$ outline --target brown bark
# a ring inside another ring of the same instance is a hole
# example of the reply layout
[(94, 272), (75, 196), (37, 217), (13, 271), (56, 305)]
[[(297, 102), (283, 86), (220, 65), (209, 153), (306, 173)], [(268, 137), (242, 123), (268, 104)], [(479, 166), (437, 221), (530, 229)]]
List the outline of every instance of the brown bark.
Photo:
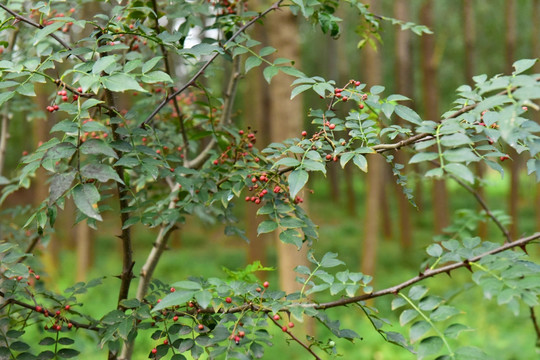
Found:
[[(291, 83), (292, 79), (284, 74), (280, 73), (273, 78), (270, 87), (270, 134), (272, 141), (282, 141), (287, 138), (298, 136), (302, 130), (304, 117), (301, 96), (295, 97), (294, 100), (290, 100)], [(296, 19), (290, 12), (282, 11), (270, 14), (266, 23), (269, 44), (279, 49), (275, 56), (294, 60), (297, 65), (300, 57), (300, 47), (298, 27)], [(299, 265), (310, 266), (307, 257), (308, 245), (304, 244), (299, 252), (294, 245), (282, 243), (279, 239), (279, 232), (275, 231), (275, 242), (277, 247), (280, 288), (287, 293), (301, 290), (301, 284), (296, 281), (296, 273), (292, 270)], [(312, 318), (307, 318), (298, 331), (302, 331), (302, 327), (308, 333), (314, 334), (314, 324)], [(307, 208), (307, 192), (299, 196), (304, 198), (303, 208)]]
[[(290, 96), (290, 90), (291, 78), (283, 74), (279, 74), (272, 79), (270, 87), (270, 96), (271, 102), (270, 111), (271, 137), (273, 141), (282, 141), (287, 138), (298, 135), (301, 131), (303, 123), (303, 113), (301, 97), (296, 97), (293, 101), (289, 100)], [(299, 60), (299, 34), (295, 17), (290, 12), (282, 11), (274, 13), (269, 16), (266, 24), (270, 44), (279, 49), (277, 56), (295, 60)], [(278, 252), (278, 265), (281, 290), (288, 292), (293, 292), (300, 289), (300, 284), (295, 281), (296, 274), (292, 270), (299, 265), (307, 265), (307, 248), (305, 244), (299, 252), (293, 245), (285, 244), (278, 239), (278, 235), (276, 231), (276, 240)]]
[[(395, 45), (396, 56), (395, 61), (396, 85), (396, 92), (412, 99), (413, 93), (413, 73), (411, 43), (411, 32), (396, 28)], [(396, 195), (399, 218), (399, 240), (402, 248), (407, 249), (411, 247), (412, 243), (412, 228), (410, 216), (412, 206), (409, 204), (408, 200), (403, 193), (401, 186), (394, 182), (395, 186)], [(404, 21), (408, 21), (410, 17), (409, 10), (409, 2), (406, 0), (396, 0), (394, 4), (394, 17)], [(408, 157), (406, 153), (402, 151), (397, 151), (395, 158), (396, 162), (404, 165), (408, 163)], [(398, 118), (398, 125), (403, 122)]]
[[(438, 65), (435, 56), (435, 35), (425, 34), (421, 37), (421, 62), (422, 80), (423, 98), (426, 120), (439, 120), (438, 107), (438, 92), (437, 69)], [(434, 222), (435, 232), (439, 233), (449, 222), (448, 197), (445, 180), (433, 180), (433, 194), (432, 198), (433, 202)], [(433, 17), (433, 0), (426, 0), (423, 4), (420, 10), (420, 23), (432, 29), (434, 24)]]
[[(462, 0), (463, 4), (463, 25), (465, 49), (464, 55), (465, 59), (465, 74), (466, 82), (469, 86), (474, 87), (474, 82), (472, 78), (475, 72), (475, 48), (476, 36), (475, 21), (473, 1), (471, 0)], [(485, 222), (480, 222), (478, 229), (478, 236), (484, 239), (486, 238), (488, 229), (486, 220)], [(481, 161), (476, 164), (476, 175), (481, 181), (484, 176), (484, 165)], [(476, 190), (483, 199), (485, 196), (483, 187), (479, 185)]]
[[(382, 204), (380, 200), (383, 189), (384, 165), (385, 163), (384, 158), (378, 155), (368, 156), (368, 168), (366, 190), (366, 209), (364, 223), (364, 240), (362, 248), (361, 265), (361, 272), (374, 276), (376, 270), (378, 242)], [(380, 53), (368, 45), (364, 50), (364, 67), (366, 70), (366, 76), (365, 81), (369, 87), (379, 83), (382, 78), (382, 74)], [(370, 9), (374, 12), (378, 12), (380, 5), (377, 1), (370, 1)]]
[[(533, 25), (531, 41), (532, 41), (533, 57), (536, 58), (540, 58), (540, 0), (533, 0), (532, 23)], [(539, 229), (540, 227), (540, 182), (538, 182), (536, 186), (535, 206), (536, 212), (536, 228)], [(536, 122), (540, 124), (540, 112), (535, 111), (533, 116), (534, 116)], [(538, 61), (535, 65), (534, 70), (536, 72), (540, 72), (540, 64)]]
[[(518, 225), (519, 211), (518, 207), (519, 199), (519, 181), (520, 159), (518, 153), (512, 148), (508, 146), (508, 153), (512, 160), (509, 165), (510, 179), (510, 190), (508, 196), (508, 210), (513, 222), (510, 226), (510, 234), (512, 239), (517, 238), (519, 223)], [(516, 40), (516, 0), (505, 0), (505, 62), (506, 72), (511, 73), (515, 56)]]

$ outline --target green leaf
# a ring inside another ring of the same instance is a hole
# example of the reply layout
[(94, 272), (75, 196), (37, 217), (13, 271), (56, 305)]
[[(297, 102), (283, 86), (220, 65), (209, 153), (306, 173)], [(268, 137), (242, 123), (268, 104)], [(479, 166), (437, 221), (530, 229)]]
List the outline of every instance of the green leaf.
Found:
[(117, 64), (117, 60), (118, 60), (116, 55), (110, 55), (102, 57), (95, 62), (92, 68), (92, 73), (96, 75), (100, 74), (104, 71), (109, 74), (112, 71), (106, 71), (109, 67), (110, 69), (108, 70), (113, 70), (113, 64), (114, 66)]
[(409, 335), (411, 343), (413, 343), (417, 341), (427, 332), (431, 329), (431, 325), (427, 322), (423, 320), (422, 320), (415, 322), (411, 327), (409, 333)]
[(103, 164), (95, 163), (90, 163), (81, 168), (81, 175), (89, 179), (96, 179), (99, 181), (104, 183), (111, 179), (122, 184), (124, 184), (123, 180), (121, 179), (111, 166)]
[(303, 240), (303, 238), (299, 232), (295, 229), (288, 229), (284, 231), (283, 231), (279, 234), (279, 238), (283, 243), (296, 245), (299, 250), (302, 246)]
[(269, 55), (275, 52), (276, 50), (276, 49), (270, 46), (266, 46), (260, 50), (259, 55), (262, 57)]
[(81, 152), (84, 154), (101, 154), (118, 159), (118, 157), (116, 153), (109, 144), (104, 141), (100, 139), (89, 139), (83, 143), (80, 147)]
[[(303, 84), (305, 85), (301, 85), (297, 86), (292, 90), (290, 99), (292, 100), (295, 97), (301, 93), (312, 88), (312, 85), (308, 84)], [(0, 100), (1, 102), (1, 98)]]
[(459, 163), (451, 163), (446, 165), (445, 164), (444, 170), (448, 171), (451, 174), (472, 184), (474, 183), (474, 176), (472, 172), (464, 165)]
[(177, 291), (170, 293), (163, 298), (152, 310), (152, 313), (168, 307), (180, 305), (183, 305), (194, 297), (196, 291), (188, 290), (177, 290)]
[(406, 309), (400, 314), (399, 321), (401, 326), (403, 326), (405, 325), (416, 318), (418, 315), (418, 313), (414, 310), (410, 309)]
[(371, 87), (370, 92), (374, 95), (378, 94), (383, 92), (385, 88), (384, 86), (376, 85)]
[(257, 231), (257, 235), (258, 235), (271, 232), (277, 229), (278, 225), (275, 221), (269, 220), (265, 220), (258, 225)]
[(289, 167), (294, 167), (300, 165), (300, 161), (294, 158), (290, 157), (284, 157), (276, 162), (273, 167), (277, 167), (281, 165)]
[(428, 290), (425, 286), (421, 285), (416, 285), (412, 287), (411, 288), (408, 293), (408, 297), (412, 299), (413, 300), (418, 300), (424, 296), (428, 291)]
[(405, 106), (398, 104), (395, 107), (394, 112), (400, 117), (404, 120), (410, 122), (414, 124), (419, 125), (421, 124), (422, 120), (418, 114), (413, 110)]
[(75, 179), (76, 171), (73, 170), (67, 173), (55, 174), (51, 179), (49, 190), (49, 205), (52, 205), (60, 197), (70, 188), (73, 181)]
[(208, 291), (204, 290), (203, 291), (197, 292), (195, 295), (195, 299), (200, 306), (200, 307), (205, 308), (209, 305), (212, 299), (212, 293)]
[(166, 73), (162, 71), (152, 71), (142, 76), (141, 79), (144, 83), (148, 83), (150, 84), (163, 82), (161, 83), (172, 83), (173, 81), (170, 76)]
[(309, 175), (307, 171), (297, 168), (289, 174), (288, 181), (290, 197), (294, 199), (296, 196), (305, 185), (309, 179)]
[(421, 152), (416, 154), (409, 160), (409, 164), (417, 163), (425, 161), (429, 161), (434, 160), (438, 158), (438, 153), (432, 152)]
[(77, 357), (80, 353), (78, 350), (66, 348), (65, 348), (58, 350), (57, 356), (61, 358), (72, 358)]
[(72, 144), (68, 142), (64, 142), (57, 144), (48, 150), (42, 160), (50, 159), (55, 160), (69, 158), (75, 153), (76, 147)]
[(252, 56), (248, 58), (245, 63), (245, 73), (247, 73), (253, 68), (261, 65), (262, 64), (262, 60), (258, 57), (256, 56)]
[(343, 169), (347, 163), (355, 156), (355, 154), (351, 152), (349, 152), (341, 155), (340, 160), (340, 164)]
[(142, 88), (136, 80), (132, 77), (126, 74), (115, 74), (110, 76), (105, 77), (101, 77), (100, 80), (104, 87), (109, 90), (116, 92), (123, 92), (129, 90), (133, 90), (143, 92), (148, 92), (143, 88)]
[(522, 59), (513, 63), (512, 67), (513, 66), (515, 70), (512, 74), (515, 75), (519, 74), (529, 69), (534, 66), (534, 65), (538, 59)]
[(429, 246), (426, 251), (430, 256), (435, 257), (439, 257), (442, 255), (443, 251), (442, 247), (438, 244), (433, 244)]
[(176, 288), (191, 290), (202, 290), (202, 287), (200, 283), (193, 281), (188, 280), (184, 280), (184, 281), (175, 282), (175, 283), (171, 285)]
[(267, 66), (263, 71), (263, 75), (268, 84), (270, 84), (272, 78), (276, 75), (277, 75), (280, 69), (279, 67), (275, 66), (271, 65), (273, 66)]
[(33, 40), (33, 44), (34, 46), (39, 42), (49, 35), (53, 33), (62, 27), (65, 24), (62, 22), (54, 22), (54, 23), (43, 28), (37, 31), (35, 36)]
[(355, 154), (353, 158), (353, 163), (361, 170), (365, 172), (369, 171), (368, 170), (368, 164), (366, 159), (363, 155), (359, 154)]
[(148, 72), (154, 68), (162, 58), (162, 56), (158, 56), (146, 61), (145, 61), (142, 67), (142, 73), (144, 74)]
[(450, 149), (443, 151), (443, 155), (446, 160), (450, 162), (475, 162), (481, 159), (476, 155), (474, 153), (471, 149), (467, 148), (459, 148), (457, 149)]
[(343, 261), (337, 259), (337, 253), (327, 252), (323, 257), (321, 260), (319, 265), (324, 268), (328, 268), (333, 267), (340, 265), (344, 265)]
[(459, 310), (454, 307), (446, 305), (442, 305), (430, 314), (430, 318), (434, 321), (442, 321), (459, 314)]
[(392, 301), (391, 305), (391, 309), (394, 310), (395, 310), (405, 305), (407, 305), (407, 301), (401, 297), (395, 297)]
[(0, 94), (0, 106), (4, 103), (10, 100), (15, 94), (15, 92), (14, 91), (10, 91), (8, 92), (4, 92)]
[(444, 344), (442, 339), (437, 336), (432, 336), (427, 338), (426, 338), (421, 341), (418, 347), (418, 358), (421, 359), (425, 358), (427, 356), (432, 355), (438, 353)]
[(473, 330), (465, 325), (458, 323), (454, 323), (447, 327), (445, 331), (444, 330), (444, 335), (447, 337), (453, 338), (457, 338), (461, 332), (466, 331), (471, 331)]
[(102, 218), (97, 210), (98, 208), (97, 202), (100, 200), (100, 195), (96, 187), (92, 184), (78, 184), (73, 190), (73, 197), (75, 204), (80, 211), (84, 214), (89, 217), (97, 220), (102, 222)]
[(470, 138), (466, 135), (462, 133), (455, 133), (450, 135), (446, 135), (441, 138), (441, 144), (447, 147), (457, 147), (462, 145), (471, 144), (472, 142)]

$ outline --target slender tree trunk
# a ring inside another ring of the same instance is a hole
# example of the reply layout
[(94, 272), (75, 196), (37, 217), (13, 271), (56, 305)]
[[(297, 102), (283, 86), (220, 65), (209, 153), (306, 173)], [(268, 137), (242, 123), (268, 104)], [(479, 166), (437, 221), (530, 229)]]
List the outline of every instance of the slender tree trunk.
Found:
[[(540, 0), (533, 0), (532, 23), (533, 25), (531, 41), (532, 41), (533, 57), (540, 58)], [(536, 189), (535, 203), (536, 215), (536, 228), (539, 229), (540, 227), (540, 182), (537, 182)], [(540, 124), (540, 111), (534, 111), (533, 115), (536, 121), (536, 122)], [(534, 68), (534, 72), (540, 72), (540, 62), (537, 61)], [(536, 104), (540, 103), (538, 100)]]
[[(438, 92), (437, 69), (438, 65), (435, 58), (435, 39), (434, 35), (424, 34), (421, 38), (421, 57), (422, 79), (423, 97), (425, 112), (425, 118), (429, 120), (439, 120), (438, 105)], [(448, 225), (449, 221), (448, 198), (445, 180), (433, 180), (433, 204), (435, 232), (440, 233), (442, 229)], [(434, 23), (433, 18), (433, 10), (434, 0), (426, 0), (423, 4), (420, 10), (420, 23), (429, 27), (433, 28)]]
[[(473, 0), (462, 0), (463, 12), (463, 26), (465, 49), (464, 55), (465, 59), (465, 74), (466, 82), (469, 86), (474, 87), (474, 81), (472, 80), (475, 70), (475, 47), (476, 37), (474, 9)], [(488, 225), (486, 221), (484, 221), (479, 223), (478, 234), (483, 240), (487, 237)], [(484, 176), (484, 165), (481, 161), (476, 164), (476, 175), (481, 181)], [(483, 199), (485, 196), (483, 187), (480, 182), (476, 190)], [(478, 206), (480, 212), (482, 207)]]
[[(396, 28), (395, 39), (395, 61), (396, 83), (396, 92), (411, 98), (413, 97), (413, 73), (411, 44), (411, 32)], [(403, 194), (401, 186), (394, 182), (395, 186), (396, 195), (399, 218), (399, 240), (402, 248), (409, 249), (412, 244), (412, 227), (410, 215), (411, 211), (411, 205)], [(396, 0), (394, 3), (394, 17), (404, 21), (408, 21), (410, 17), (409, 10), (409, 1), (405, 0)], [(395, 156), (395, 162), (406, 165), (409, 159), (406, 153), (402, 151), (398, 151)], [(402, 124), (401, 119), (398, 119), (398, 124)]]
[[(367, 157), (368, 161), (368, 168), (366, 190), (366, 209), (364, 223), (364, 240), (362, 249), (361, 264), (361, 271), (366, 274), (375, 275), (377, 260), (377, 253), (380, 224), (380, 218), (382, 205), (380, 199), (383, 192), (383, 188), (384, 166), (385, 162), (383, 157), (378, 155), (372, 155)], [(366, 46), (363, 51), (364, 61), (364, 67), (366, 70), (366, 75), (365, 82), (370, 86), (381, 83), (382, 74), (380, 53), (369, 46)], [(368, 2), (371, 4), (370, 8), (376, 13), (380, 8), (380, 3), (373, 0)]]
[[(270, 118), (270, 98), (268, 86), (262, 75), (262, 69), (256, 68), (247, 74), (247, 87), (246, 91), (250, 96), (250, 101), (244, 102), (245, 125), (249, 126), (257, 131), (257, 144), (261, 149), (267, 146), (271, 141), (270, 127), (271, 123)], [(247, 203), (245, 216), (246, 224), (246, 235), (250, 241), (248, 248), (248, 264), (257, 260), (264, 264), (266, 259), (266, 246), (269, 238), (265, 235), (257, 236), (257, 229), (258, 223), (262, 220), (256, 214), (257, 206), (251, 203)], [(252, 36), (263, 43), (263, 47), (267, 45), (268, 41), (265, 27), (256, 24), (252, 30)], [(259, 275), (264, 277), (266, 273), (263, 272)], [(259, 5), (259, 0), (258, 2), (252, 5)]]
[[(512, 240), (517, 237), (519, 225), (519, 211), (518, 207), (519, 201), (519, 180), (520, 158), (517, 152), (512, 148), (508, 146), (508, 153), (512, 160), (509, 164), (510, 178), (510, 190), (508, 196), (508, 205), (509, 213), (512, 219), (512, 223), (510, 226), (510, 233)], [(505, 0), (505, 52), (506, 72), (511, 73), (515, 56), (516, 38), (516, 0)]]
[[(299, 136), (303, 126), (303, 109), (300, 95), (290, 102), (291, 78), (281, 73), (273, 78), (270, 87), (270, 94), (271, 104), (270, 108), (271, 140), (280, 141), (295, 136)], [(271, 13), (267, 20), (268, 38), (271, 45), (281, 50), (275, 55), (298, 61), (300, 57), (299, 33), (295, 17), (287, 11)], [(278, 254), (278, 266), (281, 289), (288, 293), (300, 290), (301, 285), (295, 281), (296, 273), (292, 270), (299, 265), (308, 266), (307, 255), (307, 244), (305, 244), (299, 252), (292, 244), (286, 244), (280, 241), (277, 232), (275, 238)], [(305, 324), (307, 332), (313, 332), (313, 321), (309, 321)]]

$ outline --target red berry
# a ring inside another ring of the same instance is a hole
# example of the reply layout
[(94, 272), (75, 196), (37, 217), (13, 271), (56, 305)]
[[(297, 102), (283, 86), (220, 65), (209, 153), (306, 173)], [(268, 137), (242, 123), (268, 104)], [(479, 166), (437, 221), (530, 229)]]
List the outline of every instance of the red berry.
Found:
[(251, 180), (252, 183), (256, 183), (257, 182), (257, 178), (256, 177), (252, 177)]
[(241, 340), (239, 336), (235, 336), (235, 338), (234, 339), (236, 344), (238, 345), (240, 341)]
[(266, 288), (270, 287), (269, 286), (269, 282), (267, 281), (266, 281), (263, 283), (263, 287)]
[(20, 281), (24, 278), (22, 276), (18, 276), (17, 279), (17, 281)]
[(289, 322), (288, 325), (289, 328), (293, 328), (294, 327), (294, 323), (293, 322)]
[(301, 135), (304, 137), (307, 136), (307, 131), (302, 131)]
[(151, 350), (152, 354), (156, 354), (157, 353), (157, 349), (155, 348), (154, 348)]
[(254, 202), (256, 203), (254, 204), (260, 204), (261, 200), (258, 198), (256, 198)]
[(75, 95), (74, 93), (73, 98), (74, 101), (78, 99), (78, 95), (76, 93)]
[(175, 315), (173, 318), (173, 320), (175, 323), (178, 319), (178, 316)]
[(82, 87), (78, 87), (77, 90), (79, 93), (82, 93), (83, 91)]
[(217, 159), (213, 161), (214, 166), (215, 165), (219, 165), (217, 164), (219, 163)]
[(56, 331), (60, 331), (61, 329), (61, 325), (56, 325), (55, 327)]
[(67, 329), (71, 329), (73, 326), (73, 325), (70, 321), (70, 323), (68, 323), (67, 327), (69, 328)]
[(161, 301), (161, 299), (159, 299), (158, 298), (157, 303), (160, 303)]
[(279, 193), (281, 190), (280, 186), (276, 185), (273, 190), (274, 193)]
[(359, 104), (359, 108), (362, 109), (364, 108), (364, 105), (363, 104)]
[(345, 95), (342, 99), (344, 103), (345, 102), (348, 101), (348, 97), (346, 96)]
[(232, 303), (232, 301), (231, 297), (228, 297), (225, 299), (226, 303), (230, 303), (228, 304)]
[(161, 154), (161, 150), (159, 149), (157, 149), (156, 152), (157, 154)]
[(243, 130), (239, 130), (238, 133), (239, 135), (243, 135), (244, 133), (244, 131)]
[(62, 101), (66, 102), (67, 100), (68, 102), (68, 97), (66, 96), (62, 96)]
[(273, 319), (277, 321), (278, 320), (280, 320), (280, 315), (279, 314), (275, 314), (273, 317)]
[(35, 309), (36, 312), (42, 312), (43, 310), (44, 309), (40, 306), (36, 306)]
[(40, 280), (40, 275), (35, 275), (35, 279), (38, 280)]
[(65, 310), (70, 310), (70, 305), (65, 305), (64, 309), (65, 307)]
[(355, 86), (360, 86), (361, 84), (361, 82), (360, 81), (356, 81), (355, 84)]
[(174, 292), (177, 290), (173, 287), (171, 287), (170, 290), (170, 292)]
[(169, 343), (167, 339), (166, 338), (163, 342), (164, 345), (168, 345), (168, 343)]
[(331, 160), (332, 156), (331, 154), (327, 154), (326, 156), (326, 160)]
[(251, 197), (247, 196), (245, 198), (246, 203), (247, 201), (248, 203), (251, 199)]
[(203, 324), (199, 324), (198, 327), (199, 330), (203, 330), (204, 329), (204, 325)]
[(59, 316), (61, 314), (60, 310), (57, 310), (55, 313), (56, 316)]
[(334, 128), (335, 130), (336, 125), (334, 124), (330, 124), (328, 125), (329, 129), (333, 130)]
[(260, 287), (257, 287), (256, 290), (257, 292), (261, 292), (262, 291)]
[(282, 326), (282, 330), (283, 332), (287, 332), (287, 326), (283, 325), (285, 326)]
[(243, 331), (239, 331), (238, 336), (242, 337), (241, 338), (245, 337), (245, 332)]
[(191, 300), (188, 304), (189, 307), (192, 308), (194, 307), (193, 301), (192, 303)]

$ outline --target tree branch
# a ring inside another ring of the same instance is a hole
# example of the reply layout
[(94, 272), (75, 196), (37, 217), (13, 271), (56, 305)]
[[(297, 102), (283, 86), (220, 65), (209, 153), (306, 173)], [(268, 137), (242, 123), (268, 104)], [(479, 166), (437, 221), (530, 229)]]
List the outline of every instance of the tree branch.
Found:
[[(180, 88), (165, 98), (152, 112), (143, 122), (141, 125), (141, 128), (145, 126), (152, 121), (152, 120), (166, 104), (189, 87), (194, 84), (198, 77), (200, 77), (208, 67), (219, 55), (217, 52), (212, 55), (200, 69)], [(241, 27), (224, 43), (222, 47), (224, 48), (233, 41), (248, 28), (253, 24), (270, 12), (274, 10), (278, 9), (283, 0), (278, 0), (267, 9), (246, 23)]]
[(403, 289), (423, 280), (442, 273), (448, 273), (456, 269), (463, 267), (468, 267), (471, 262), (476, 262), (487, 256), (492, 255), (517, 247), (523, 247), (529, 243), (537, 239), (540, 239), (540, 233), (536, 233), (531, 236), (519, 239), (513, 242), (507, 243), (499, 247), (468, 259), (432, 270), (429, 269), (422, 273), (404, 282), (394, 286), (368, 294), (361, 295), (349, 298), (342, 299), (317, 305), (306, 304), (306, 306), (312, 306), (316, 309), (326, 309), (358, 302), (390, 294), (396, 294)]
[[(0, 3), (0, 8), (1, 8), (13, 16), (19, 21), (21, 21), (30, 25), (43, 30), (44, 26), (33, 21), (21, 15), (10, 9), (5, 5)], [(74, 49), (60, 38), (53, 33), (51, 33), (48, 35), (54, 39), (59, 43), (65, 48), (71, 51)], [(86, 62), (86, 59), (80, 55), (72, 55), (78, 58), (81, 62)]]
[(535, 308), (531, 306), (530, 309), (530, 317), (532, 321), (535, 332), (537, 337), (536, 346), (540, 346), (540, 327), (537, 320), (534, 309)]

